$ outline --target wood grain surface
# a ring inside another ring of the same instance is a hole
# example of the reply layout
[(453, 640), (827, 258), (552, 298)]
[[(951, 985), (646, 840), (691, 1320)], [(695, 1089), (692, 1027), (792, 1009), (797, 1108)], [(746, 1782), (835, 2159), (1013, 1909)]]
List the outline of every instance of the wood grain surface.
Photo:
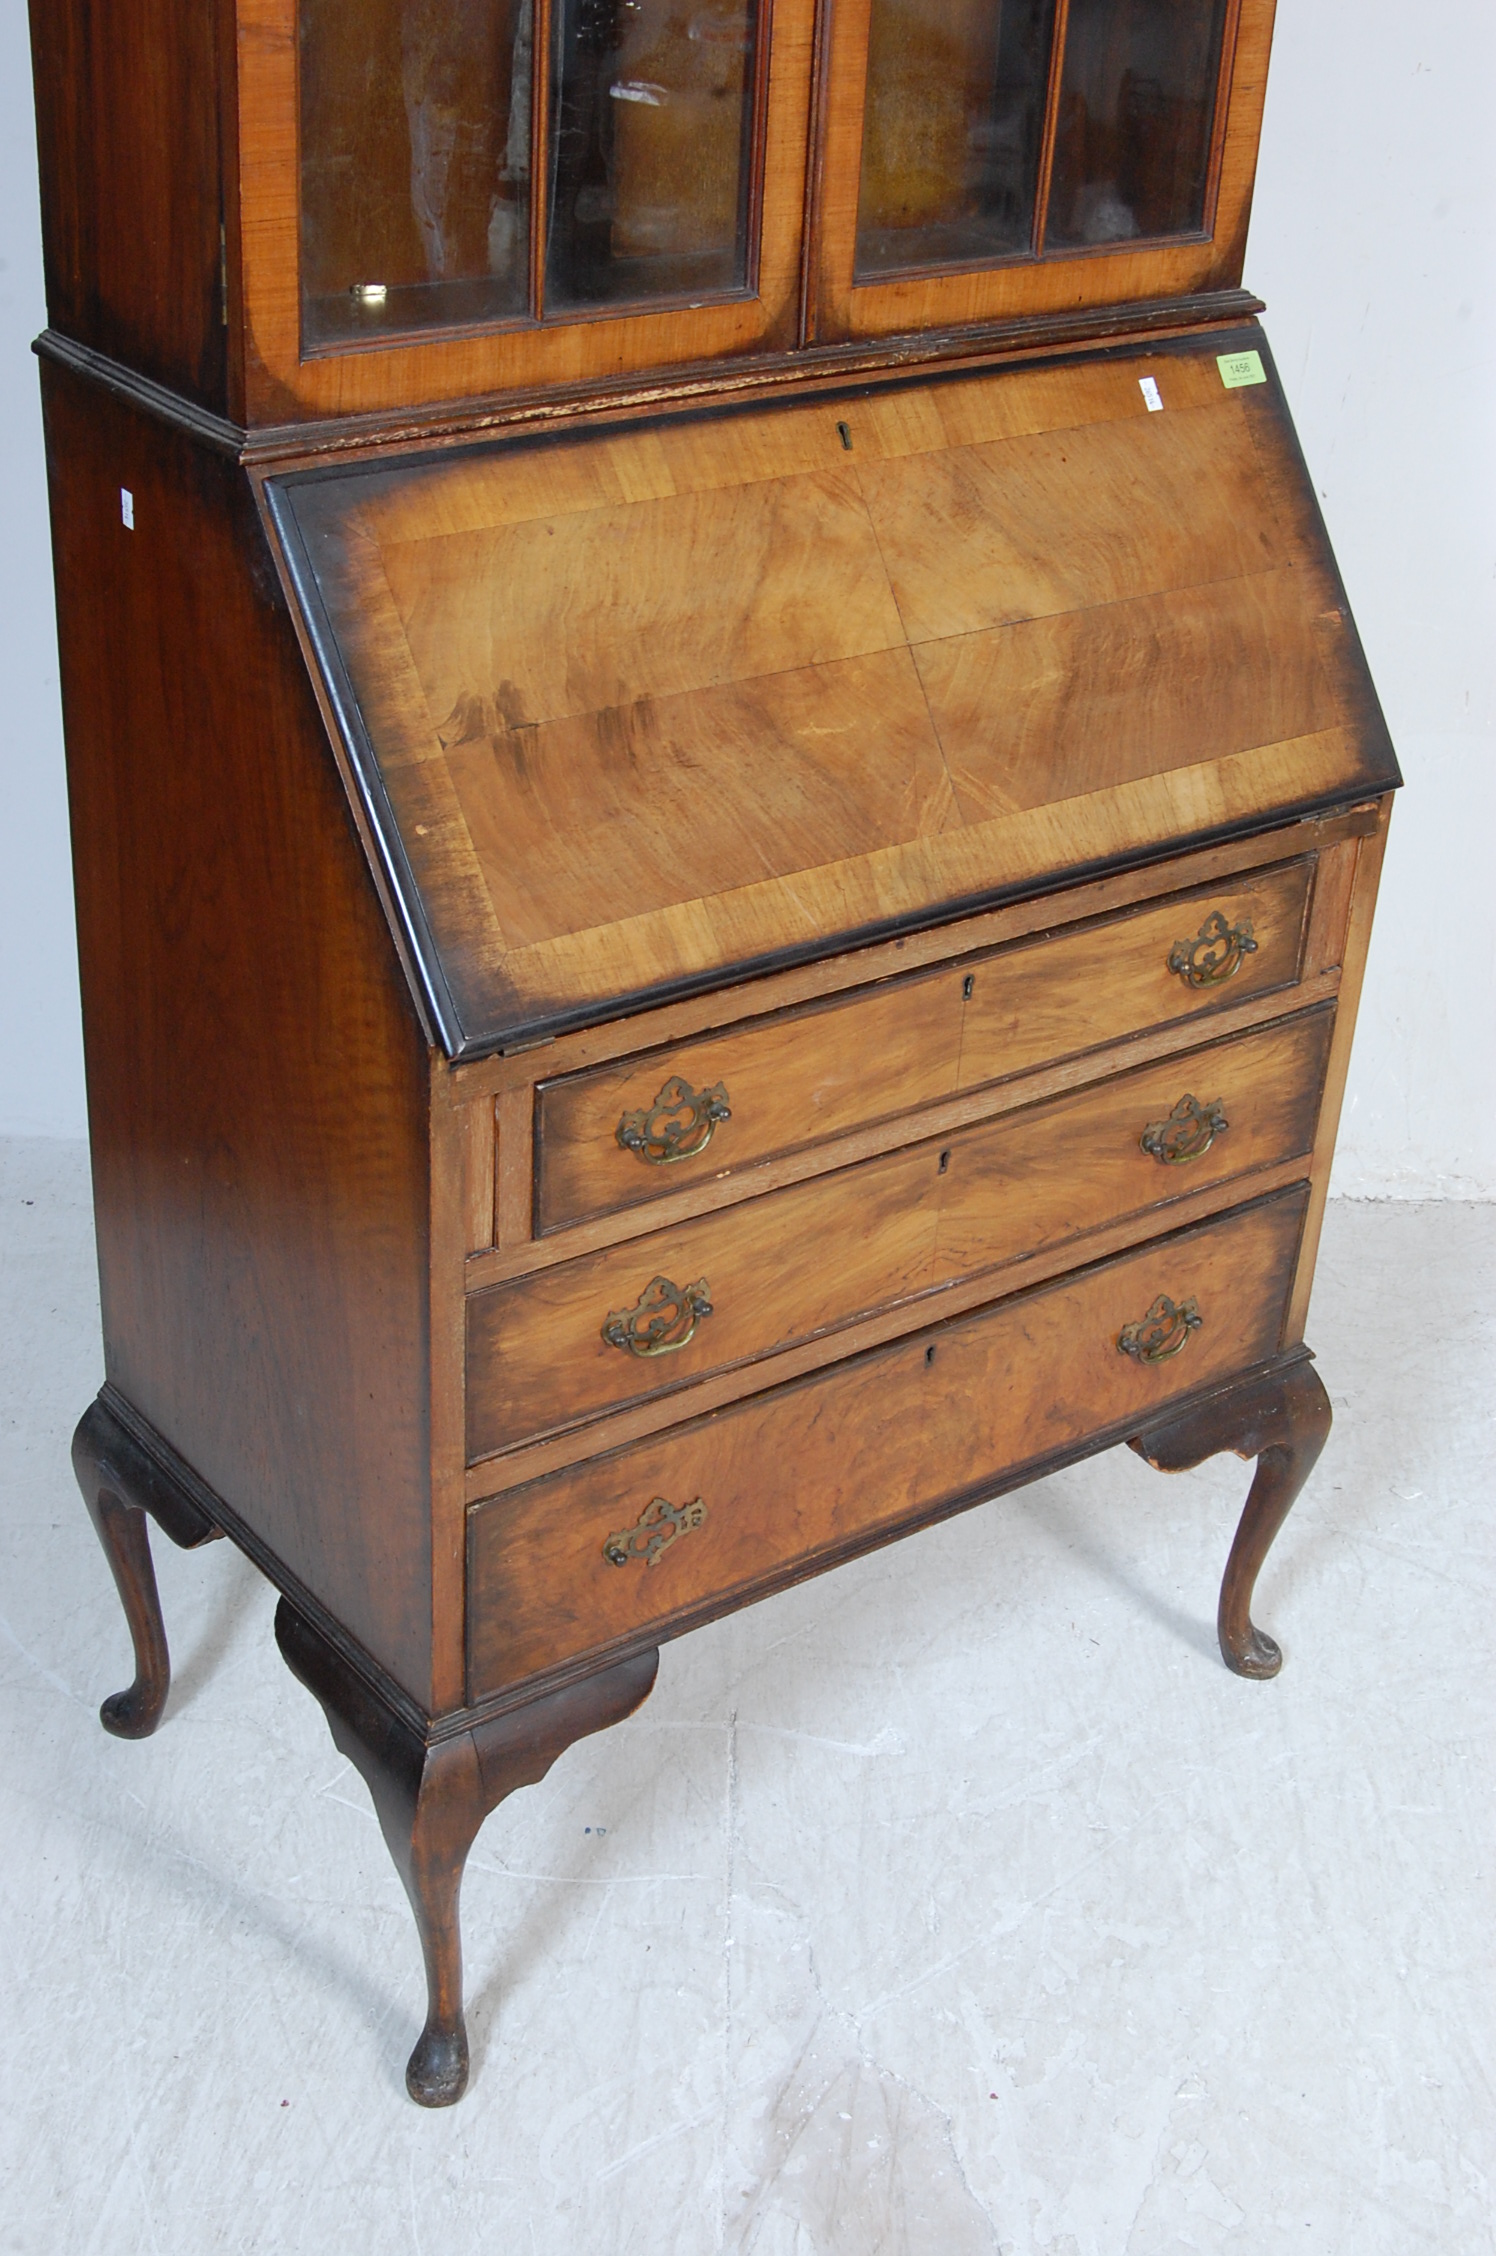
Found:
[[(243, 478), (238, 468), (54, 366), (44, 367), (105, 1361), (111, 1383), (414, 1698), (428, 1707), (461, 1618), (435, 1619), (430, 1491), (428, 1057)], [(135, 493), (135, 529), (121, 524), (120, 483)]]
[(1349, 892), (1349, 917), (1340, 926), (1336, 941), (1342, 966), (1336, 1024), (1317, 1133), (1309, 1204), (1289, 1311), (1286, 1337), (1290, 1343), (1303, 1340), (1317, 1253), (1356, 1024), (1391, 813), (1391, 798), (1383, 801), (1376, 832), (1340, 849), (1341, 867), (1336, 876)]
[[(1169, 305), (1197, 322), (1199, 293), (1227, 297), (1239, 280), (1273, 0), (1244, 0), (1207, 240), (1113, 246), (1092, 255), (1012, 260), (853, 290), (850, 280), (861, 132), (865, 5), (840, 0), (832, 38), (818, 42), (815, 0), (774, 0), (758, 119), (748, 137), (753, 255), (745, 286), (713, 295), (684, 288), (660, 306), (563, 309), (545, 321), (518, 300), (507, 319), (480, 293), (444, 331), (317, 340), (317, 318), (304, 322), (302, 286), (331, 287), (314, 254), (329, 213), (303, 215), (303, 155), (317, 168), (316, 55), (300, 51), (296, 0), (130, 1), (103, 12), (87, 0), (34, 0), (32, 14), (51, 320), (57, 328), (254, 429), (414, 409), (478, 398), (580, 389), (639, 373), (797, 357), (810, 338), (949, 336), (964, 324), (1009, 324), (1013, 345), (1031, 343), (1036, 326), (1072, 336), (1125, 326), (1129, 301), (1155, 321)], [(404, 272), (386, 227), (370, 243), (369, 215), (409, 198), (400, 93), (386, 84), (371, 97), (360, 151), (365, 178), (333, 193), (346, 228), (362, 195), (370, 210), (354, 232), (389, 281)], [(492, 170), (490, 104), (508, 108), (497, 78), (474, 112), (472, 85), (449, 166)], [(470, 200), (464, 263), (480, 275), (489, 260), (483, 194)], [(529, 216), (534, 249), (544, 252), (548, 166), (537, 161)], [(546, 114), (546, 9), (537, 20), (536, 118)], [(399, 57), (397, 25), (365, 36), (365, 61)], [(654, 136), (665, 113), (641, 108), (624, 122)], [(336, 258), (338, 295), (359, 273)], [(372, 126), (381, 109), (390, 128), (382, 143)]]
[[(1082, 1091), (637, 1240), (471, 1297), (468, 1304), (468, 1447), (470, 1461), (557, 1428), (810, 1339), (890, 1305), (916, 1302), (947, 1286), (1190, 1192), (1311, 1151), (1334, 1011), (1324, 1008), (1252, 1034), (1175, 1057)], [(606, 1341), (603, 1323), (615, 1309), (630, 1310), (657, 1275), (681, 1288), (700, 1278), (712, 1309), (678, 1353), (643, 1357)], [(1188, 1095), (1220, 1104), (1230, 1126), (1196, 1159), (1166, 1166), (1141, 1150), (1142, 1132)]]
[[(1314, 865), (1302, 860), (1247, 874), (1241, 879), (1014, 946), (973, 962), (964, 1010), (959, 1070), (960, 1086), (965, 1090), (1159, 1025), (1179, 1021), (1296, 981), (1301, 969), (1304, 921)], [(1219, 985), (1193, 986), (1169, 965), (1176, 943), (1191, 942), (1214, 914), (1257, 942)]]
[[(1194, 348), (985, 375), (855, 397), (325, 475), (276, 487), (309, 603), (324, 607), (358, 699), (358, 755), (377, 765), (469, 1049), (533, 1035), (541, 1026), (912, 919), (1387, 783), (1396, 772), (1275, 384), (1227, 392), (1209, 351)], [(1141, 376), (1158, 382), (1165, 412), (1146, 411)]]
[(245, 421), (261, 424), (427, 403), (533, 385), (574, 386), (591, 378), (794, 344), (797, 329), (814, 0), (775, 0), (768, 91), (761, 118), (763, 195), (758, 227), (759, 255), (748, 287), (706, 298), (684, 292), (660, 309), (599, 309), (600, 317), (467, 325), (438, 336), (303, 355), (299, 279), (300, 193), (297, 122), (298, 49), (296, 0), (236, 0), (237, 200), (242, 209), (242, 268), (233, 324), (242, 365)]
[(48, 320), (56, 329), (221, 415), (228, 412), (228, 341), (221, 285), (222, 146), (216, 10), (198, 0), (136, 0), (102, 9), (90, 0), (33, 0), (31, 20)]
[[(955, 952), (976, 952), (1156, 900), (1165, 884), (1173, 892), (1219, 883), (1306, 853), (1321, 859), (1377, 831), (1384, 801), (1372, 798), (1202, 847), (1192, 846), (1090, 879), (1074, 881), (1047, 895), (1024, 895), (949, 923), (927, 925), (827, 957), (756, 975), (732, 986), (711, 989), (452, 1065), (453, 1083), (465, 1100), (529, 1088), (554, 1074), (569, 1074), (820, 1001), (864, 990), (905, 972), (946, 964)], [(1333, 894), (1325, 898), (1323, 915), (1311, 906), (1312, 963), (1322, 972), (1339, 961), (1340, 938), (1328, 938), (1333, 919)]]
[[(536, 1218), (541, 1232), (660, 1196), (903, 1111), (1290, 984), (1298, 977), (1304, 915), (1314, 864), (1306, 858), (990, 953), (973, 952), (940, 969), (885, 983), (827, 1004), (538, 1086), (536, 1097)], [(732, 1112), (697, 1156), (653, 1165), (620, 1145), (617, 1131), (624, 1112), (650, 1107), (667, 1080), (679, 1076), (699, 1091), (722, 1083)], [(1222, 988), (1192, 989), (1167, 969), (1170, 950), (1218, 909), (1232, 923), (1250, 922), (1259, 946)]]
[[(1219, 103), (1204, 229), (1188, 236), (1147, 242), (1128, 240), (1038, 259), (1027, 253), (984, 261), (953, 261), (950, 267), (853, 282), (871, 0), (841, 0), (828, 15), (820, 99), (821, 127), (812, 163), (812, 334), (822, 338), (863, 336), (1132, 298), (1141, 301), (1183, 291), (1229, 286), (1241, 277), (1276, 0), (1241, 0), (1227, 31), (1223, 102)], [(928, 161), (932, 135), (918, 143), (920, 161)]]
[[(666, 1634), (747, 1601), (755, 1592), (976, 1498), (1014, 1472), (1062, 1455), (1089, 1436), (1154, 1421), (1168, 1402), (1276, 1354), (1306, 1196), (1299, 1189), (891, 1347), (471, 1509), (469, 1558), (469, 1699), (576, 1657)], [(1162, 1294), (1196, 1300), (1202, 1324), (1178, 1357), (1148, 1366), (1118, 1352), (1118, 1335)], [(702, 1526), (674, 1542), (655, 1563), (610, 1564), (604, 1544), (637, 1525), (656, 1495), (679, 1508), (699, 1498), (707, 1508)]]

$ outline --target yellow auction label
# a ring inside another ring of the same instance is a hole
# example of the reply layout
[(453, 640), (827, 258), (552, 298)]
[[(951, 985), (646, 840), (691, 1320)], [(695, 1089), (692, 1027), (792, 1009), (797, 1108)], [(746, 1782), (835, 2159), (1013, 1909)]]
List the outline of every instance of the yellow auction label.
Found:
[(1223, 386), (1232, 389), (1264, 383), (1266, 376), (1260, 354), (1253, 350), (1216, 356)]

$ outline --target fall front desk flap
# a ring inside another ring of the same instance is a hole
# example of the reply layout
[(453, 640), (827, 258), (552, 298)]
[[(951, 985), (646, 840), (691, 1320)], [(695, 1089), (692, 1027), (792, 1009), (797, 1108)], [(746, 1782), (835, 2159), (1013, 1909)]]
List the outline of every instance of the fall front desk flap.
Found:
[(466, 1056), (1035, 889), (1070, 876), (1375, 792), (1399, 780), (1391, 748), (1262, 336), (1240, 329), (1201, 342), (827, 395), (817, 400), (354, 464), (272, 480), (269, 503), (427, 1010), (447, 1051)]

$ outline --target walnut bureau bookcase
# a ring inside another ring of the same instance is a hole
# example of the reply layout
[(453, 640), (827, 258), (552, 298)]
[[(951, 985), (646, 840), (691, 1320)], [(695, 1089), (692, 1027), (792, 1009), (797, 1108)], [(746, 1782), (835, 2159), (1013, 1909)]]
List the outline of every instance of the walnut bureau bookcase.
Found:
[(135, 1639), (136, 1681), (102, 1710), (121, 1737), (156, 1728), (170, 1673), (146, 1530), (235, 1541), (279, 1587), (278, 1642), (366, 1779), (418, 1922), (431, 2002), (407, 2083), (434, 2106), (466, 2083), (457, 1903), (464, 1858), (488, 1810), (649, 1693), (664, 1638), (1120, 1441), (1167, 1470), (1231, 1448), (1257, 1464), (1219, 1602), (1225, 1662), (1267, 1678), (1281, 1655), (1249, 1616), (1255, 1577), (1330, 1425), (1303, 1328), (1396, 765), (1242, 266), (1272, 0), (38, 0), (34, 19), (50, 326), (42, 341), (107, 1377), (77, 1432), (74, 1461)]

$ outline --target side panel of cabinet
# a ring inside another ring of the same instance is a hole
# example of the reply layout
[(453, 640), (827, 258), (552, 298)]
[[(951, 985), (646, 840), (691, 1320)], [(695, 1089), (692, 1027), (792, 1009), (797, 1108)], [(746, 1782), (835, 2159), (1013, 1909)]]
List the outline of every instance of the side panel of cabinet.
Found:
[[(45, 390), (106, 1362), (109, 1380), (384, 1667), (425, 1705), (433, 1682), (428, 1375), (428, 1052), (407, 995), (241, 471), (64, 371), (46, 367)], [(121, 488), (133, 495), (133, 530), (122, 522)]]
[(1348, 903), (1348, 908), (1316, 919), (1320, 932), (1310, 932), (1309, 972), (1337, 965), (1340, 973), (1337, 1016), (1316, 1136), (1310, 1198), (1285, 1331), (1285, 1344), (1296, 1344), (1304, 1338), (1317, 1255), (1368, 952), (1392, 803), (1390, 794), (1379, 803), (1377, 830), (1365, 838), (1344, 841), (1325, 858), (1324, 885), (1326, 895)]
[(227, 338), (222, 291), (217, 7), (200, 0), (32, 0), (31, 15), (48, 313), (52, 327), (221, 413), (226, 411)]

